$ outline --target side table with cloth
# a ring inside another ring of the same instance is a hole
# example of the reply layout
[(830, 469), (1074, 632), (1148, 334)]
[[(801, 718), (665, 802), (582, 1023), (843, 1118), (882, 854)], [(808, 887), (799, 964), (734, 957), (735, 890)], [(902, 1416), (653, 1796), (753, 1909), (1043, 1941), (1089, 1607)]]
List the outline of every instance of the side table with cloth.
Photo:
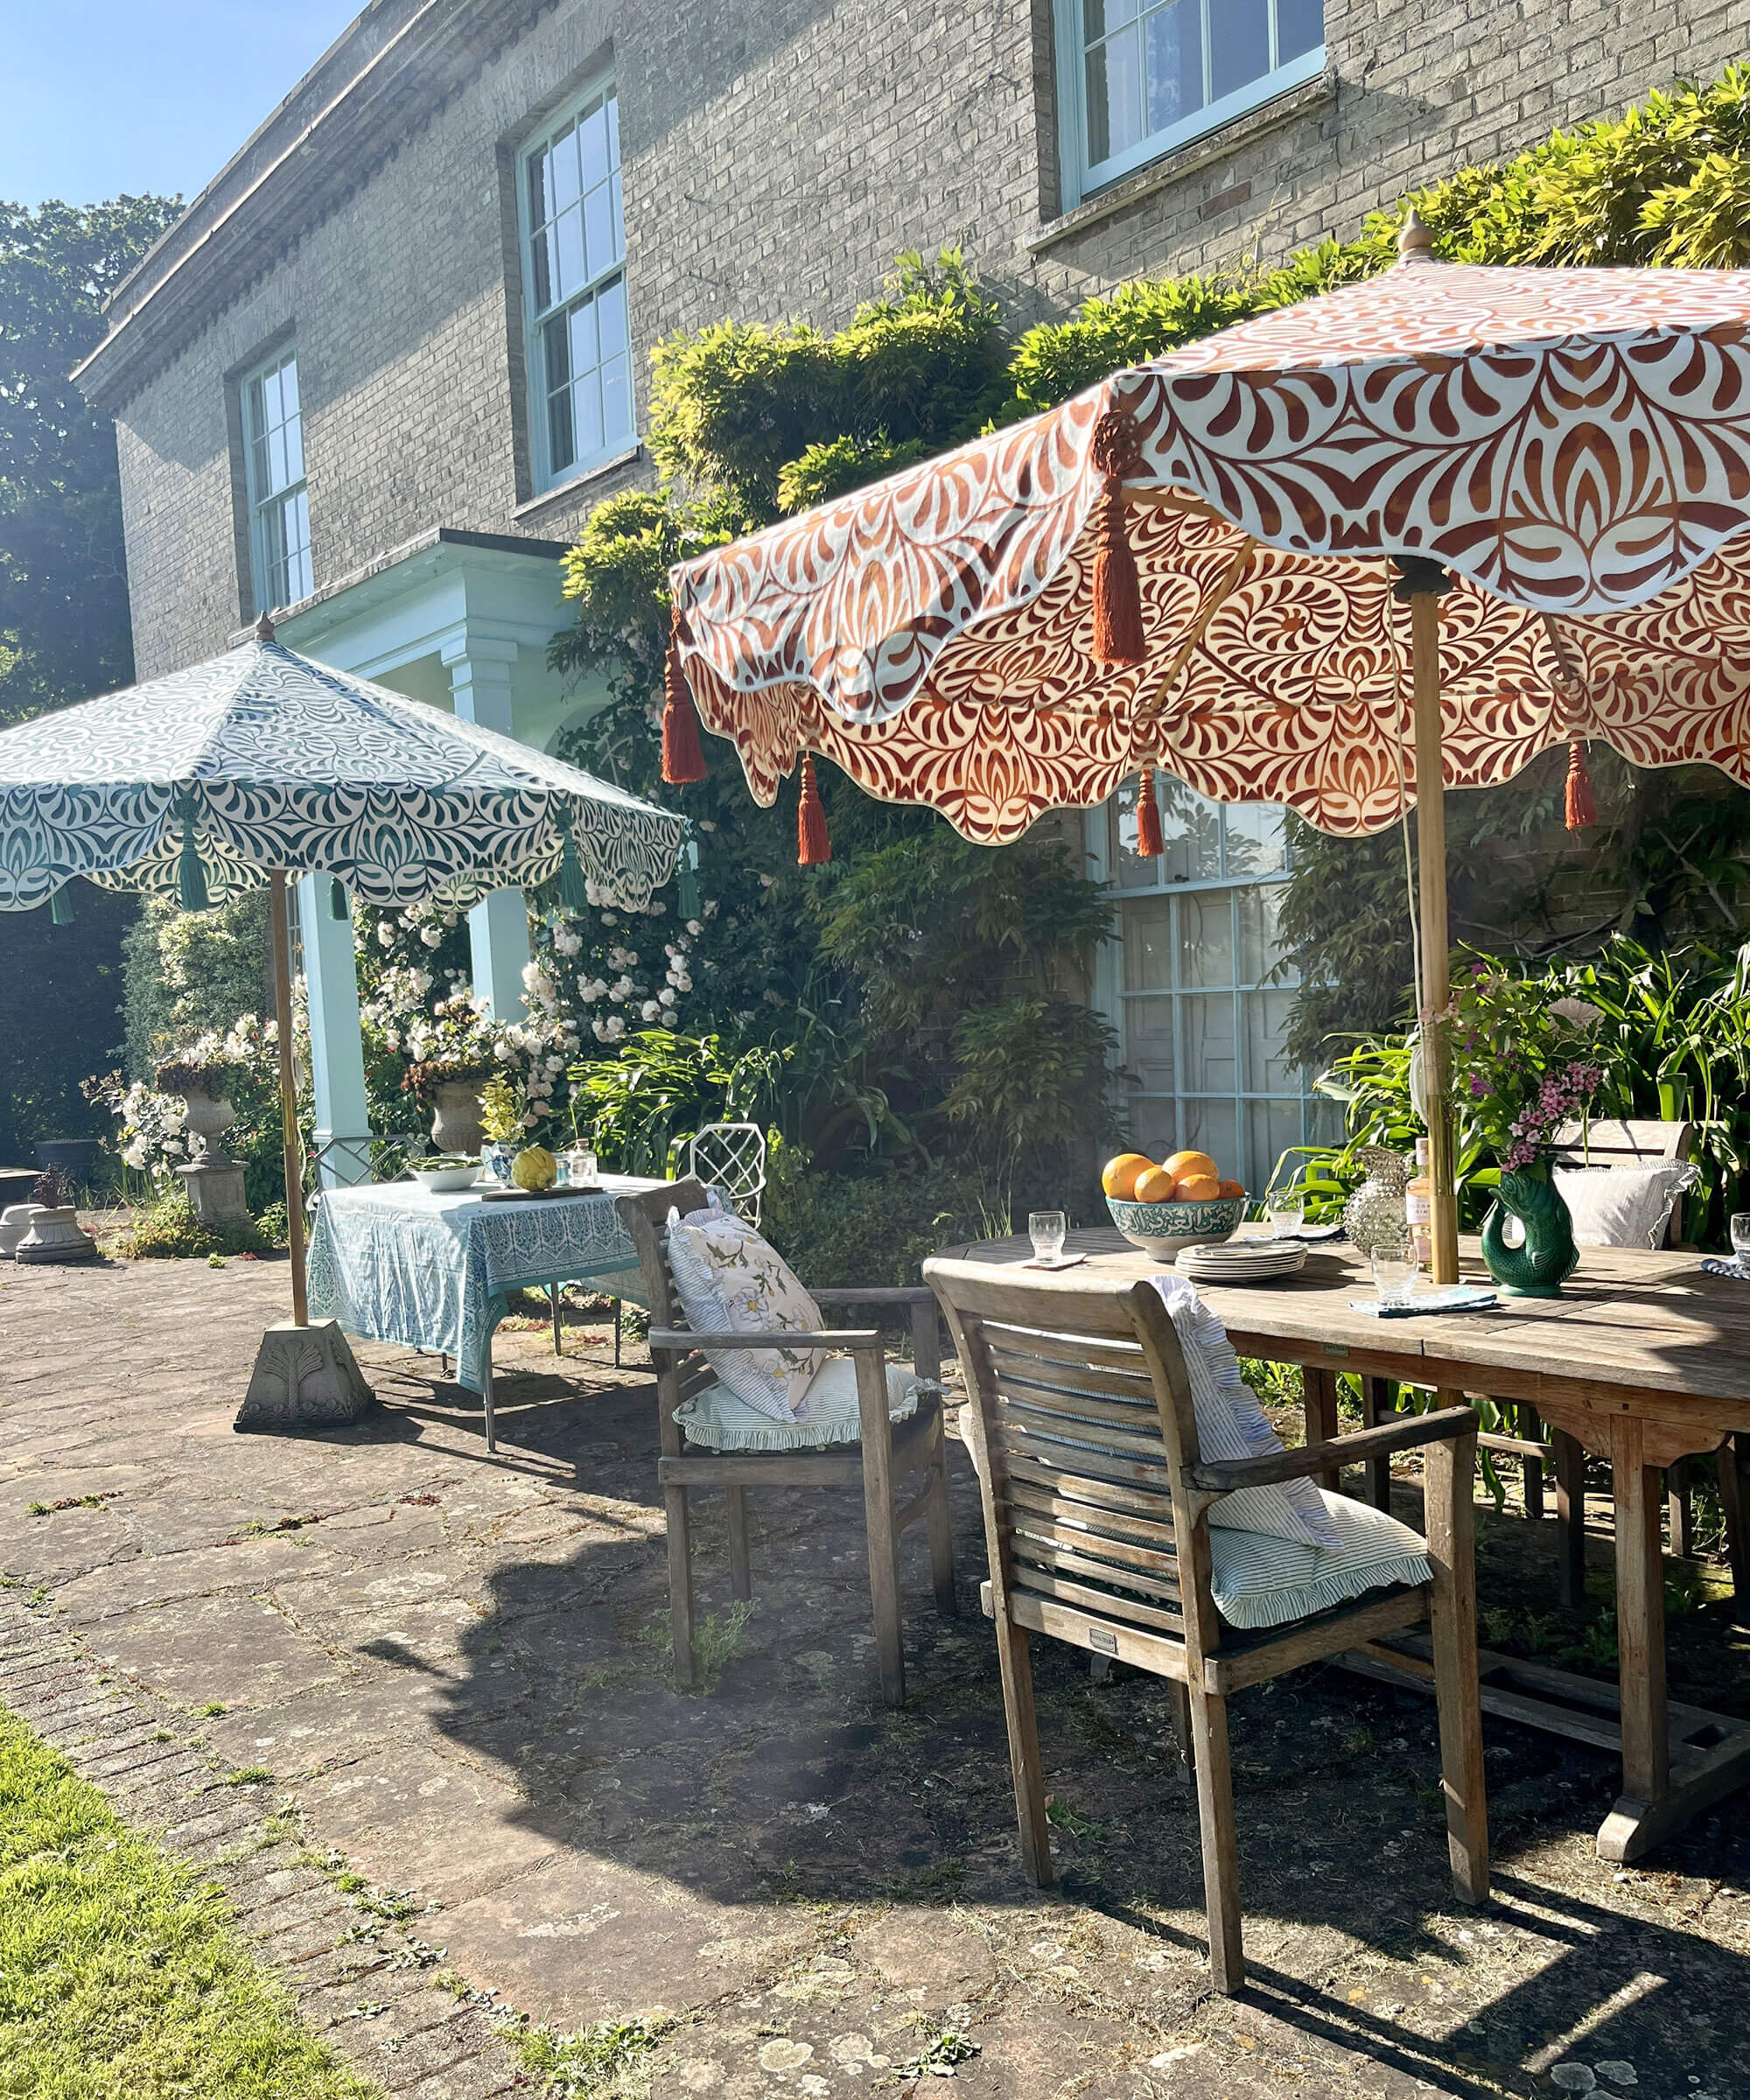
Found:
[(598, 1193), (489, 1200), (477, 1189), (434, 1194), (410, 1182), (332, 1190), (318, 1208), (309, 1254), (309, 1293), (312, 1318), (334, 1320), (352, 1335), (453, 1355), (458, 1382), (484, 1398), (488, 1451), (495, 1450), (491, 1338), (514, 1291), (584, 1281), (608, 1295), (645, 1303), (639, 1256), (613, 1207), (616, 1196), (662, 1186), (651, 1178), (604, 1176)]

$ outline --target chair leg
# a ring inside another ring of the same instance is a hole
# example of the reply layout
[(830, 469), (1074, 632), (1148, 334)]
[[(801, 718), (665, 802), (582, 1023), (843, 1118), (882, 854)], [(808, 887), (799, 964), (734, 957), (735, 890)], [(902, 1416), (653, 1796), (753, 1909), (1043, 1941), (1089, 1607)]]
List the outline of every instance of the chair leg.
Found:
[[(1375, 1427), (1393, 1407), (1393, 1382), (1379, 1376), (1363, 1375), (1361, 1380), (1363, 1426)], [(1389, 1455), (1368, 1460), (1366, 1464), (1368, 1497), (1374, 1507), (1390, 1515), (1390, 1462)]]
[(621, 1329), (622, 1312), (621, 1301), (616, 1298), (614, 1303), (613, 1318), (613, 1360), (615, 1368), (621, 1368), (621, 1355), (622, 1336)]
[[(1528, 1519), (1541, 1521), (1545, 1515), (1544, 1468), (1542, 1459), (1527, 1455), (1522, 1458), (1522, 1477), (1525, 1513)], [(1518, 1404), (1515, 1409), (1516, 1433), (1524, 1440), (1539, 1441), (1539, 1418), (1534, 1407), (1527, 1404)]]
[(947, 1466), (945, 1428), (939, 1407), (932, 1433), (929, 1462), (929, 1499), (925, 1508), (934, 1592), (938, 1610), (943, 1616), (955, 1617), (957, 1613)]
[(671, 1596), (671, 1622), (674, 1676), (676, 1685), (684, 1690), (693, 1690), (697, 1680), (694, 1647), (694, 1606), (692, 1581), (689, 1492), (684, 1487), (665, 1488), (668, 1569)]
[(1475, 1614), (1474, 1474), (1474, 1437), (1429, 1446), (1424, 1480), (1427, 1548), (1433, 1572), (1431, 1615), (1437, 1712), (1451, 1864), (1455, 1894), (1461, 1902), (1480, 1904), (1488, 1897), (1489, 1862)]
[(1239, 1992), (1244, 1982), (1237, 1853), (1226, 1700), (1191, 1687), (1188, 1698), (1199, 1807), (1213, 1986), (1228, 1996)]
[(1195, 1763), (1194, 1737), (1191, 1716), (1189, 1687), (1178, 1679), (1162, 1679), (1167, 1697), (1170, 1726), (1180, 1759), (1188, 1770), (1194, 1770)]
[(1586, 1569), (1585, 1451), (1577, 1439), (1563, 1430), (1552, 1429), (1551, 1438), (1554, 1448), (1559, 1602), (1570, 1609), (1584, 1604), (1586, 1596)]
[[(1310, 1444), (1336, 1438), (1339, 1428), (1336, 1379), (1333, 1373), (1312, 1365), (1303, 1368), (1303, 1401), (1306, 1441)], [(1326, 1467), (1313, 1477), (1319, 1486), (1334, 1493), (1340, 1490), (1341, 1479), (1336, 1467)]]
[(1717, 1454), (1718, 1490), (1726, 1536), (1726, 1549), (1732, 1578), (1735, 1600), (1750, 1604), (1750, 1530), (1746, 1530), (1742, 1471), (1743, 1458), (1739, 1435), (1728, 1435)]
[(732, 1487), (725, 1490), (727, 1502), (731, 1588), (732, 1598), (744, 1600), (752, 1597), (751, 1568), (747, 1525), (746, 1492), (744, 1488)]
[(905, 1696), (904, 1663), (892, 1487), (892, 1455), (886, 1410), (886, 1377), (879, 1352), (856, 1354), (862, 1425), (862, 1469), (872, 1611), (884, 1700), (891, 1706), (902, 1706)]
[(1020, 1848), (1025, 1872), (1036, 1886), (1048, 1888), (1054, 1881), (1031, 1666), (1028, 1633), (998, 1613), (996, 1622), (1001, 1682), (1010, 1750)]
[(551, 1286), (550, 1295), (550, 1304), (553, 1351), (556, 1356), (563, 1355), (561, 1325), (562, 1318), (562, 1298), (561, 1286), (556, 1283)]
[(1681, 1457), (1664, 1470), (1670, 1537), (1670, 1553), (1674, 1558), (1686, 1558), (1693, 1556), (1692, 1494), (1689, 1460)]

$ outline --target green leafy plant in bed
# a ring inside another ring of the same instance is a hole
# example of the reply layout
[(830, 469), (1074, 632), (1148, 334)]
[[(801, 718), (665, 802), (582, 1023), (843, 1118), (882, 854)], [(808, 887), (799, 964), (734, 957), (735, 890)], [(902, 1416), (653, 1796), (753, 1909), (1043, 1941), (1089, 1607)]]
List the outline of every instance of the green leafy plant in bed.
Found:
[(0, 1710), (0, 2092), (45, 2100), (110, 2100), (113, 2096), (178, 2095), (179, 2100), (370, 2100), (376, 2089), (356, 2078), (301, 2026), (284, 1987), (255, 1961), (228, 1920), (223, 1895), (121, 1824), (100, 1793), (14, 1717)]

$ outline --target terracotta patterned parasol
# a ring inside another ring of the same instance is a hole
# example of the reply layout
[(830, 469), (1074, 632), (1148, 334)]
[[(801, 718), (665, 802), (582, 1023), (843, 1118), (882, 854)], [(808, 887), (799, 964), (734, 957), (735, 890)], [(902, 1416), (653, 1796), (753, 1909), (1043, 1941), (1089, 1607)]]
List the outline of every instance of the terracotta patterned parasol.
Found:
[[(755, 798), (767, 804), (801, 758), (805, 858), (825, 857), (810, 754), (824, 752), (872, 794), (934, 806), (973, 840), (1012, 841), (1046, 809), (1096, 806), (1142, 768), (1142, 844), (1156, 833), (1148, 769), (1161, 766), (1212, 800), (1282, 802), (1330, 833), (1365, 835), (1397, 821), (1424, 780), (1473, 787), (1504, 781), (1552, 743), (1570, 743), (1569, 821), (1590, 819), (1584, 741), (1600, 738), (1643, 767), (1707, 760), (1750, 786), (1750, 272), (1504, 269), (1437, 264), (1412, 218), (1397, 266), (1376, 278), (1253, 320), (1111, 378), (1060, 407), (674, 570), (670, 777), (689, 778), (687, 688), (706, 727), (735, 741)], [(1441, 797), (1423, 794), (1419, 835), (1425, 1005), (1446, 1004), (1447, 941)], [(1437, 1278), (1457, 1275), (1449, 1130), (1433, 1117)]]

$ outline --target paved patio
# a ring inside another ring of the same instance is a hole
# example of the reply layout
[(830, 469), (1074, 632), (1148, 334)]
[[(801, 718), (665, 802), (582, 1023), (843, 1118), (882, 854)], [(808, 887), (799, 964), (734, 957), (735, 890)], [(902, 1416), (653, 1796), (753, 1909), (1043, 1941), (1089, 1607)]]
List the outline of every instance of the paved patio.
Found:
[[(230, 1427), (262, 1325), (283, 1312), (284, 1264), (231, 1262), (0, 1272), (0, 1698), (76, 1751), (123, 1807), (228, 1880), (246, 1922), (340, 2047), (387, 2085), (428, 2097), (506, 2090), (514, 2065), (493, 2035), (502, 2007), (563, 2027), (651, 2014), (662, 2032), (644, 2064), (655, 2095), (846, 2095), (908, 2084), (948, 2032), (977, 2046), (954, 2070), (966, 2100), (1203, 2095), (1621, 2090), (1719, 2099), (1744, 2091), (1740, 2012), (1750, 1978), (1750, 1796), (1727, 1802), (1636, 1872), (1598, 1863), (1590, 1838), (1614, 1791), (1606, 1761), (1548, 1739), (1490, 1727), (1497, 1901), (1473, 1914), (1448, 1898), (1432, 1704), (1327, 1670), (1309, 1671), (1235, 1702), (1235, 1754), (1252, 1990), (1235, 2003), (1208, 1992), (1194, 1792), (1170, 1753), (1158, 1688), (1127, 1671), (1096, 1685), (1061, 1648), (1042, 1657), (1039, 1690), (1062, 1889), (1043, 1898), (1019, 1878), (993, 1648), (975, 1602), (983, 1556), (974, 1481), (953, 1448), (963, 1616), (937, 1619), (916, 1533), (906, 1569), (910, 1704), (892, 1714), (877, 1702), (858, 1514), (846, 1500), (777, 1494), (754, 1503), (756, 1615), (738, 1633), (728, 1619), (724, 1538), (708, 1505), (701, 1526), (703, 1607), (718, 1613), (722, 1673), (709, 1697), (680, 1697), (666, 1683), (662, 1524), (654, 1488), (654, 1388), (635, 1361), (616, 1374), (599, 1326), (558, 1365), (539, 1334), (502, 1340), (499, 1456), (486, 1454), (478, 1411), (429, 1358), (360, 1345), (383, 1410), (353, 1431), (301, 1441), (234, 1436)], [(1744, 1712), (1746, 1660), (1712, 1612), (1673, 1653), (1674, 1681)], [(1553, 1534), (1509, 1517), (1483, 1524), (1485, 1584), (1552, 1591)], [(363, 1908), (334, 1879), (346, 1867), (382, 1890)]]

